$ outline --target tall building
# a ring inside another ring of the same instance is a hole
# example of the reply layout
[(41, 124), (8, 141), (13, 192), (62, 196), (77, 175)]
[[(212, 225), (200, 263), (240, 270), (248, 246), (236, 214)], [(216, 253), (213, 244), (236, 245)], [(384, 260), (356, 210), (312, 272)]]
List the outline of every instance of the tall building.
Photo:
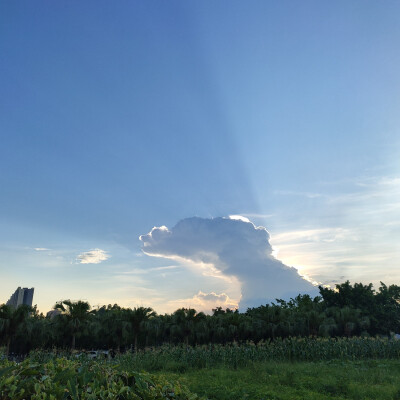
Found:
[(34, 292), (34, 288), (30, 288), (32, 289), (18, 287), (16, 291), (15, 291), (7, 302), (6, 304), (15, 307), (15, 308), (23, 304), (30, 306), (32, 306), (33, 296)]

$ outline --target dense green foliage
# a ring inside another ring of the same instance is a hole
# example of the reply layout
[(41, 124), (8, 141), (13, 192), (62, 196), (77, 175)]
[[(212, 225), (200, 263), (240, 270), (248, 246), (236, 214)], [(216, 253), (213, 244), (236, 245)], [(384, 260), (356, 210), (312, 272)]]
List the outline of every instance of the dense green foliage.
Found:
[[(314, 345), (308, 340), (277, 340), (269, 344), (240, 346), (236, 345), (227, 346), (217, 345), (213, 351), (205, 346), (199, 346), (194, 349), (181, 346), (124, 354), (111, 359), (91, 360), (84, 355), (69, 352), (69, 359), (50, 352), (35, 352), (26, 360), (18, 365), (3, 359), (0, 363), (0, 398), (5, 400), (12, 399), (161, 399), (258, 400), (287, 400), (302, 399), (313, 400), (343, 399), (366, 400), (400, 399), (400, 363), (389, 340), (359, 339), (336, 339), (314, 339)], [(360, 356), (361, 347), (368, 349), (362, 352), (361, 357), (368, 357), (369, 351), (377, 357), (395, 357), (395, 360), (383, 359), (349, 360)], [(312, 359), (315, 361), (293, 361), (293, 347), (298, 359)], [(323, 350), (324, 346), (331, 355), (337, 360), (329, 360), (329, 356)]]
[(24, 323), (27, 319), (30, 308), (24, 305), (16, 309), (9, 307), (5, 305), (0, 305), (0, 334), (1, 342), (6, 345), (6, 356), (9, 352), (12, 337), (13, 337), (17, 334), (18, 330), (23, 330)]
[[(143, 370), (152, 372), (161, 371), (174, 371), (181, 372), (195, 368), (238, 368), (251, 366), (255, 363), (274, 361), (279, 362), (311, 361), (315, 362), (339, 360), (344, 361), (380, 359), (400, 359), (400, 341), (383, 338), (298, 338), (276, 339), (274, 341), (260, 342), (256, 344), (252, 342), (239, 344), (235, 343), (224, 345), (200, 345), (192, 347), (183, 345), (167, 345), (119, 354), (112, 358), (98, 353), (99, 360), (106, 360), (110, 363), (119, 364), (124, 370)], [(30, 353), (30, 359), (35, 362), (48, 362), (59, 358), (80, 359), (88, 359), (92, 354), (60, 351), (35, 351)]]
[(118, 363), (128, 369), (144, 369), (148, 371), (156, 371), (160, 370), (169, 371), (185, 371), (191, 368), (213, 368), (217, 367), (230, 368), (236, 368), (250, 366), (255, 362), (276, 361), (313, 361), (317, 362), (322, 361), (342, 360), (340, 361), (379, 359), (400, 359), (400, 342), (387, 339), (363, 338), (354, 338), (337, 339), (327, 338), (297, 338), (277, 339), (273, 341), (266, 342), (223, 345), (205, 345), (192, 347), (178, 346), (164, 346), (141, 351), (133, 355), (129, 353), (123, 354), (117, 357)]
[(21, 308), (13, 310), (3, 304), (0, 309), (0, 345), (11, 346), (11, 350), (18, 353), (27, 353), (34, 348), (49, 349), (55, 348), (113, 349), (119, 351), (171, 344), (202, 345), (252, 341), (256, 343), (277, 338), (302, 337), (316, 336), (321, 337), (341, 337), (389, 335), (400, 331), (400, 287), (393, 285), (388, 287), (382, 283), (377, 292), (371, 285), (351, 284), (346, 282), (333, 289), (320, 287), (320, 296), (313, 298), (307, 295), (300, 295), (290, 301), (278, 300), (274, 303), (250, 309), (243, 313), (229, 309), (215, 308), (212, 315), (206, 315), (193, 309), (180, 309), (171, 314), (157, 315), (151, 308), (141, 307), (132, 309), (109, 305), (90, 310), (89, 304), (83, 301), (73, 302), (66, 300), (55, 305), (62, 313), (52, 318), (46, 318), (34, 309), (30, 314)]
[(70, 399), (75, 400), (82, 399), (106, 399), (159, 400), (163, 399), (194, 400), (199, 398), (193, 394), (177, 383), (173, 385), (161, 376), (155, 377), (147, 374), (124, 370), (115, 365), (111, 365), (105, 362), (84, 360), (80, 361), (68, 360), (64, 358), (57, 358), (45, 363), (36, 363), (28, 359), (19, 364), (3, 360), (0, 366), (0, 398), (6, 400), (30, 399), (34, 400), (45, 399), (53, 400)]

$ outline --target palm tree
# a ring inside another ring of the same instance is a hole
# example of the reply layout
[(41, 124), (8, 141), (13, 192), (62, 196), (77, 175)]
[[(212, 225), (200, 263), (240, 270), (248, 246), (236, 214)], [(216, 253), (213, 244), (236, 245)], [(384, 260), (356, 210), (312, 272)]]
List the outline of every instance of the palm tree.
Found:
[(63, 316), (67, 319), (69, 328), (71, 332), (72, 337), (71, 350), (75, 349), (76, 336), (80, 334), (90, 317), (89, 310), (90, 310), (90, 306), (88, 302), (80, 301), (73, 302), (70, 300), (65, 300), (57, 303), (53, 308), (58, 309), (63, 312), (62, 316)]
[(189, 344), (189, 338), (195, 331), (196, 326), (201, 323), (205, 323), (206, 318), (205, 314), (201, 312), (199, 314), (195, 309), (187, 308), (182, 308), (177, 310), (173, 313), (172, 318), (173, 325), (181, 334), (183, 336), (185, 345), (188, 346)]
[(165, 338), (165, 318), (157, 315), (149, 319), (145, 324), (147, 333), (146, 338), (146, 346), (150, 344), (157, 344), (162, 343)]
[(110, 305), (101, 307), (95, 311), (96, 321), (96, 338), (98, 339), (109, 348), (110, 347), (116, 348), (118, 353), (124, 343), (128, 333), (129, 324), (126, 320), (127, 310), (115, 304), (112, 306)]
[(132, 310), (128, 310), (126, 316), (127, 322), (129, 322), (133, 331), (134, 339), (134, 347), (136, 353), (138, 349), (138, 339), (139, 335), (143, 330), (147, 321), (152, 317), (156, 316), (155, 312), (152, 308), (148, 307), (136, 307)]
[(6, 344), (6, 356), (8, 356), (11, 342), (12, 338), (16, 335), (18, 328), (24, 324), (32, 308), (26, 305), (21, 305), (16, 308), (4, 304), (0, 306), (0, 333)]

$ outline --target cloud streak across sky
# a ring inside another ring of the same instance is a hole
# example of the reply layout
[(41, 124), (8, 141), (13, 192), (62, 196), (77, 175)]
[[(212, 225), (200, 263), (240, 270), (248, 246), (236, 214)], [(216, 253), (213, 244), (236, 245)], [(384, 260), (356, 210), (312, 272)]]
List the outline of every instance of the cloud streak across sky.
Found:
[(181, 220), (170, 230), (165, 226), (153, 228), (148, 234), (139, 236), (143, 246), (143, 250), (146, 255), (175, 259), (201, 265), (203, 274), (205, 264), (212, 271), (211, 276), (219, 276), (230, 278), (236, 278), (240, 283), (242, 296), (240, 302), (240, 307), (243, 311), (248, 307), (254, 307), (274, 300), (278, 298), (288, 298), (301, 293), (317, 294), (314, 286), (299, 275), (296, 269), (287, 266), (272, 256), (273, 250), (269, 241), (269, 234), (264, 227), (257, 227), (247, 219), (236, 216), (232, 218), (219, 218), (207, 219), (195, 217)]

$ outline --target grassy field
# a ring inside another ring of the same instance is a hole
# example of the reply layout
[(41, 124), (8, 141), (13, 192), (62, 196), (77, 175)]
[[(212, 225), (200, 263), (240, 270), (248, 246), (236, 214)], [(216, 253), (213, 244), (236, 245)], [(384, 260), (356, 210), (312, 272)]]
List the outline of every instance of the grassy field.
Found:
[(172, 372), (167, 369), (173, 365), (154, 373), (140, 372), (127, 370), (120, 365), (104, 360), (83, 360), (77, 361), (61, 358), (43, 363), (35, 363), (28, 359), (21, 364), (6, 363), (0, 366), (0, 399), (14, 400), (31, 399), (53, 400), (60, 399), (123, 399), (127, 399), (214, 400), (291, 400), (302, 399), (307, 400), (342, 399), (371, 400), (400, 399), (400, 361), (392, 360), (339, 361), (309, 362), (258, 362), (234, 369), (229, 367), (207, 368), (189, 368), (180, 372)]
[(290, 400), (294, 399), (315, 400), (333, 399), (378, 400), (393, 400), (400, 399), (400, 361), (388, 360), (372, 360), (368, 361), (320, 362), (315, 363), (307, 362), (297, 362), (293, 363), (281, 362), (270, 362), (256, 363), (245, 368), (232, 369), (226, 368), (198, 369), (191, 369), (181, 373), (170, 373), (163, 371), (162, 374), (172, 381), (178, 380), (193, 392), (212, 400), (237, 400), (241, 399), (258, 400)]
[(166, 376), (169, 380), (181, 382), (194, 393), (212, 400), (225, 400), (248, 399), (252, 400), (271, 399), (281, 400), (298, 399), (369, 399), (373, 400), (386, 399), (400, 399), (400, 342), (379, 338), (322, 339), (304, 338), (294, 338), (265, 343), (222, 346), (199, 346), (188, 349), (180, 346), (159, 348), (134, 355), (122, 355), (117, 361), (126, 369), (143, 370)]
[[(277, 340), (271, 343), (213, 346), (167, 346), (131, 353), (122, 354), (112, 359), (102, 358), (93, 360), (81, 353), (35, 351), (21, 364), (10, 363), (4, 359), (0, 363), (0, 399), (127, 399), (169, 399), (250, 400), (335, 399), (378, 400), (383, 399), (400, 400), (400, 342), (383, 339), (360, 338), (342, 339), (308, 339)], [(25, 397), (29, 391), (31, 397)]]

